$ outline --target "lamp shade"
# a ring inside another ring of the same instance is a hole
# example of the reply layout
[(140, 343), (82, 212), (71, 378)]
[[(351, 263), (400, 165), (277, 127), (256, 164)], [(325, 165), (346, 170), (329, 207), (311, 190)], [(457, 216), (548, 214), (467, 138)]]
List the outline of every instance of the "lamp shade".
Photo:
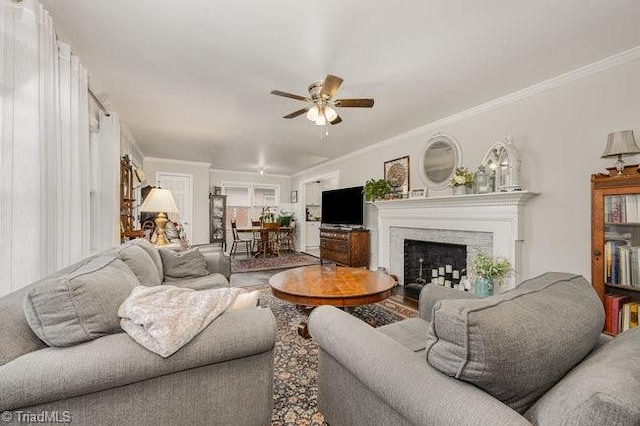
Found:
[(315, 122), (318, 117), (319, 113), (319, 110), (317, 106), (313, 106), (313, 107), (309, 109), (306, 115), (307, 119), (308, 119)]
[(153, 188), (148, 195), (140, 207), (140, 212), (154, 212), (177, 213), (179, 212), (170, 190), (158, 188)]
[(607, 144), (605, 150), (600, 158), (614, 157), (620, 155), (624, 155), (640, 153), (640, 150), (635, 142), (633, 132), (632, 130), (627, 130), (611, 133), (607, 136)]
[(327, 121), (331, 122), (336, 119), (338, 114), (337, 113), (332, 107), (328, 106), (327, 105), (324, 109), (324, 114), (326, 118)]

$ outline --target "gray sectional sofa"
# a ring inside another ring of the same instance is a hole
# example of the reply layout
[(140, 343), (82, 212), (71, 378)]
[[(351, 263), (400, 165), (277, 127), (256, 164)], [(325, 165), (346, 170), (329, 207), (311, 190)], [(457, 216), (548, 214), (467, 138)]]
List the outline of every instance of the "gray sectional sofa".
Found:
[(376, 329), (334, 307), (325, 306), (314, 309), (309, 320), (309, 331), (320, 347), (318, 397), (319, 408), (331, 426), (352, 425), (528, 425), (571, 426), (640, 425), (640, 328), (632, 329), (612, 339), (600, 334), (605, 319), (602, 305), (591, 285), (583, 277), (562, 273), (548, 273), (522, 283), (516, 290), (481, 300), (464, 292), (433, 285), (426, 285), (420, 295), (420, 317), (403, 321)]
[(114, 424), (145, 425), (203, 424), (210, 425), (257, 425), (270, 423), (273, 403), (273, 361), (276, 333), (275, 320), (270, 310), (257, 307), (225, 312), (185, 346), (169, 358), (162, 358), (139, 345), (120, 329), (116, 310), (135, 285), (156, 285), (167, 284), (198, 289), (229, 286), (230, 262), (222, 253), (199, 254), (172, 264), (176, 254), (161, 252), (145, 240), (137, 239), (79, 262), (0, 299), (0, 410), (9, 422), (18, 425), (25, 415), (54, 415), (59, 420), (69, 416), (71, 424), (86, 425)]

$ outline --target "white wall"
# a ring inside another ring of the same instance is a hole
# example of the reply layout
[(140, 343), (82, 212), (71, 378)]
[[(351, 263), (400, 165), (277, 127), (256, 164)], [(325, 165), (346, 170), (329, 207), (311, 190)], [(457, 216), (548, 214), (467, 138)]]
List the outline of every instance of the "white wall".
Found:
[[(425, 187), (419, 174), (420, 158), (428, 137), (439, 131), (453, 136), (461, 143), (464, 165), (475, 171), (491, 144), (512, 134), (521, 153), (525, 188), (542, 194), (528, 203), (526, 209), (522, 275), (524, 279), (552, 270), (578, 273), (590, 278), (590, 175), (613, 165), (614, 160), (600, 158), (609, 132), (632, 128), (640, 144), (640, 60), (636, 51), (633, 56), (602, 62), (500, 99), (380, 143), (369, 148), (296, 175), (291, 182), (293, 187), (312, 176), (337, 169), (340, 173), (340, 187), (362, 185), (367, 179), (383, 177), (383, 162), (410, 154), (411, 187)], [(368, 228), (372, 230), (372, 248), (378, 247), (375, 228), (375, 208), (367, 205)], [(377, 253), (372, 249), (372, 268), (378, 266)], [(626, 158), (628, 164), (638, 163), (638, 156)], [(449, 188), (439, 194), (451, 193)]]
[(155, 178), (156, 172), (162, 172), (188, 174), (193, 175), (193, 240), (190, 244), (209, 244), (209, 163), (182, 161), (149, 157), (145, 157), (143, 170), (146, 176), (146, 181), (142, 183), (143, 186), (150, 185), (155, 185)]

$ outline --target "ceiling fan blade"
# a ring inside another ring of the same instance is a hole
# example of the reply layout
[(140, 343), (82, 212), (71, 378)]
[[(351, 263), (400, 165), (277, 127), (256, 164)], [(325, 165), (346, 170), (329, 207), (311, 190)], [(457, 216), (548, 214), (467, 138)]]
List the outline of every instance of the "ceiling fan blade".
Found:
[(360, 99), (344, 99), (336, 100), (334, 104), (338, 107), (354, 107), (369, 108), (373, 107), (374, 103), (374, 99), (366, 98)]
[(334, 120), (329, 123), (332, 125), (338, 124), (342, 122), (342, 118), (341, 120), (340, 116), (337, 116)]
[(320, 93), (323, 97), (327, 98), (331, 98), (335, 95), (343, 81), (343, 79), (339, 77), (332, 75), (328, 74), (323, 81), (322, 88)]
[(303, 96), (277, 90), (272, 90), (274, 91), (269, 92), (274, 95), (290, 98), (298, 100), (306, 101), (310, 101), (310, 99)]
[(303, 114), (307, 112), (310, 108), (308, 107), (301, 109), (282, 117), (287, 119), (294, 118)]

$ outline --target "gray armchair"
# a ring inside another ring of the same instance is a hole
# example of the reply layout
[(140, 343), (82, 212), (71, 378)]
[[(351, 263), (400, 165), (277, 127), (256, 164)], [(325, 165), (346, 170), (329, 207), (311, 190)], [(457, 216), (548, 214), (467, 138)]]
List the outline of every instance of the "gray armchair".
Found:
[(375, 329), (348, 314), (333, 307), (325, 306), (314, 309), (309, 320), (309, 331), (320, 347), (318, 397), (319, 409), (332, 426), (351, 425), (576, 425), (640, 425), (640, 383), (627, 377), (640, 377), (640, 366), (630, 354), (640, 353), (640, 327), (612, 339), (601, 336), (604, 314), (602, 305), (591, 285), (580, 276), (560, 273), (548, 273), (522, 283), (517, 290), (483, 299), (462, 292), (433, 285), (424, 286), (420, 296), (420, 317), (403, 321)]

